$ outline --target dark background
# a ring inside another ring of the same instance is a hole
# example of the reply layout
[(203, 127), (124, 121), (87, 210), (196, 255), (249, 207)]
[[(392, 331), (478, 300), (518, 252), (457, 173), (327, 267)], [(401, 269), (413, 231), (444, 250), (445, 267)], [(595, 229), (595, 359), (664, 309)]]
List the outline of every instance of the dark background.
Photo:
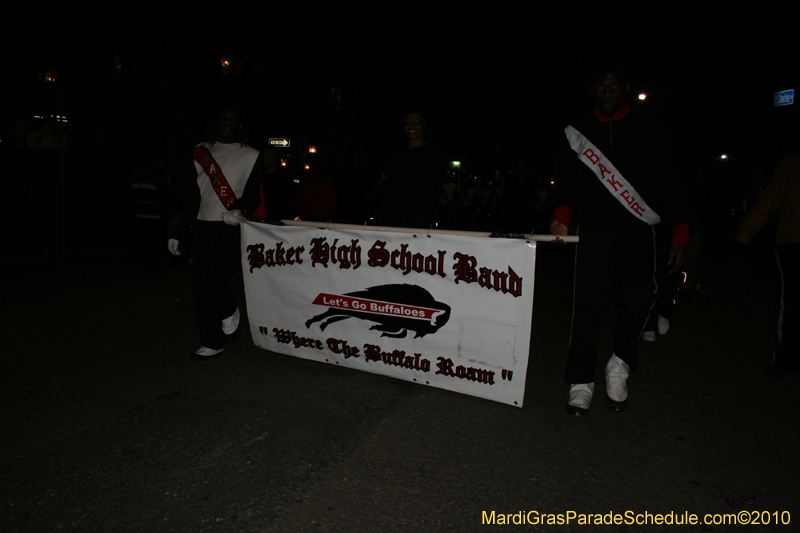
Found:
[[(205, 137), (204, 128), (215, 106), (232, 100), (247, 110), (253, 147), (262, 148), (270, 137), (291, 137), (296, 168), (307, 157), (305, 146), (315, 145), (326, 173), (341, 181), (359, 148), (376, 167), (387, 150), (403, 145), (401, 118), (411, 107), (422, 110), (429, 122), (428, 138), (472, 175), (487, 175), (522, 160), (536, 181), (549, 182), (550, 152), (569, 118), (592, 107), (587, 81), (590, 66), (606, 57), (624, 57), (633, 76), (633, 94), (645, 91), (649, 98), (641, 105), (661, 116), (687, 178), (703, 192), (731, 197), (722, 203), (737, 203), (749, 180), (766, 181), (778, 160), (790, 147), (796, 106), (772, 108), (772, 93), (794, 87), (797, 80), (792, 34), (781, 27), (782, 14), (743, 8), (733, 12), (676, 13), (650, 8), (624, 13), (601, 9), (543, 7), (532, 13), (486, 5), (481, 12), (414, 6), (370, 8), (308, 7), (291, 12), (271, 5), (198, 7), (170, 17), (165, 9), (138, 5), (102, 11), (69, 7), (54, 11), (12, 10), (2, 59), (7, 73), (1, 91), (0, 156), (15, 182), (11, 213), (23, 217), (31, 208), (63, 226), (59, 249), (65, 251), (81, 249), (80, 241), (113, 237), (114, 225), (96, 223), (114, 211), (114, 195), (129, 167), (146, 156), (160, 160), (175, 179), (191, 174), (190, 148)], [(46, 129), (66, 138), (64, 151), (31, 139)], [(10, 248), (24, 246), (25, 238), (18, 238)], [(58, 123), (57, 115), (68, 116), (68, 124)]]

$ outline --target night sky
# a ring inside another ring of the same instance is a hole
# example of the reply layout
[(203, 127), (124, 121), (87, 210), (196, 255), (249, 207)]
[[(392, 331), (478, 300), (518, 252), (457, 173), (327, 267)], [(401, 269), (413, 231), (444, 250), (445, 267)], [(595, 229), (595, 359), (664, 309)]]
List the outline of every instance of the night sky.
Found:
[[(450, 158), (471, 162), (476, 173), (499, 158), (523, 159), (536, 168), (549, 165), (548, 153), (568, 119), (591, 108), (586, 71), (595, 60), (613, 55), (626, 58), (633, 75), (635, 92), (646, 91), (651, 95), (645, 105), (660, 115), (688, 168), (723, 152), (768, 167), (775, 158), (777, 129), (793, 112), (771, 108), (772, 92), (794, 87), (798, 77), (789, 37), (778, 25), (782, 15), (739, 10), (702, 14), (654, 12), (617, 15), (599, 9), (589, 13), (578, 6), (542, 9), (533, 15), (486, 5), (483, 12), (448, 11), (436, 16), (431, 6), (405, 6), (388, 13), (378, 9), (281, 12), (275, 7), (253, 9), (243, 4), (212, 12), (202, 8), (172, 19), (138, 6), (99, 13), (101, 22), (89, 22), (73, 8), (58, 12), (20, 14), (3, 54), (9, 75), (4, 88), (3, 135), (8, 135), (10, 124), (25, 114), (64, 108), (75, 128), (99, 132), (110, 150), (146, 141), (162, 158), (199, 142), (210, 107), (231, 97), (249, 110), (254, 145), (263, 144), (268, 137), (283, 136), (323, 145), (363, 146), (374, 154), (404, 144), (400, 124), (406, 109), (421, 108), (430, 121), (429, 140), (441, 146)], [(44, 92), (31, 83), (36, 71), (57, 67), (64, 93)], [(331, 112), (328, 92), (333, 86), (342, 92), (342, 111)], [(220, 57), (231, 57), (235, 73), (220, 76)], [(112, 76), (115, 56), (121, 60), (121, 75)]]

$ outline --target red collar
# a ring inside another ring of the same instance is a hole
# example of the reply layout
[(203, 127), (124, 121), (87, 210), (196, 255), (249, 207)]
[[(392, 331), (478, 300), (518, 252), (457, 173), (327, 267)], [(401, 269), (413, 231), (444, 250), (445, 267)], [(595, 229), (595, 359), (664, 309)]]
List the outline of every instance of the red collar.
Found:
[[(622, 119), (627, 115), (631, 108), (629, 104), (625, 102), (624, 106), (616, 112), (611, 121), (617, 121)], [(595, 107), (594, 113), (597, 118), (602, 122), (609, 122), (609, 118), (599, 110), (599, 107)]]

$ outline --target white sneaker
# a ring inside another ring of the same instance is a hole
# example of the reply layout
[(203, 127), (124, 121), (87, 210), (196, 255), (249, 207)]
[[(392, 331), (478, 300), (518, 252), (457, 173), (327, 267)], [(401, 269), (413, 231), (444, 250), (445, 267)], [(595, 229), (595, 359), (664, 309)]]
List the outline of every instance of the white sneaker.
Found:
[(223, 349), (213, 349), (202, 346), (194, 354), (198, 356), (209, 357), (218, 355), (223, 352)]
[(642, 340), (648, 342), (655, 342), (656, 338), (656, 334), (655, 331), (644, 331), (642, 335)]
[(230, 335), (235, 332), (239, 325), (240, 319), (240, 312), (238, 306), (234, 313), (229, 317), (223, 320), (222, 321), (222, 330), (226, 335)]
[(585, 384), (571, 384), (570, 386), (567, 409), (567, 413), (571, 415), (584, 417), (588, 416), (588, 412), (593, 394), (594, 388), (594, 383), (589, 383)]
[(607, 396), (606, 403), (609, 409), (616, 411), (620, 411), (624, 410), (628, 398), (627, 385), (627, 380), (629, 376), (629, 365), (612, 353), (605, 369), (605, 376)]
[(659, 315), (658, 318), (658, 331), (660, 335), (665, 335), (668, 333), (670, 326), (670, 320), (663, 317)]

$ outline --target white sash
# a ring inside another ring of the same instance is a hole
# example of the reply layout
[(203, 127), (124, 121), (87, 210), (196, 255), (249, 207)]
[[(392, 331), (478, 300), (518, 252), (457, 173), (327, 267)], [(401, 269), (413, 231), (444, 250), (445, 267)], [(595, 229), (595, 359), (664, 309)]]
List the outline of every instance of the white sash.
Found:
[(609, 192), (632, 214), (646, 223), (652, 225), (660, 223), (660, 216), (648, 206), (644, 200), (633, 187), (619, 172), (600, 150), (595, 147), (584, 135), (572, 126), (568, 126), (565, 131), (571, 147), (578, 155), (580, 160), (593, 171)]

